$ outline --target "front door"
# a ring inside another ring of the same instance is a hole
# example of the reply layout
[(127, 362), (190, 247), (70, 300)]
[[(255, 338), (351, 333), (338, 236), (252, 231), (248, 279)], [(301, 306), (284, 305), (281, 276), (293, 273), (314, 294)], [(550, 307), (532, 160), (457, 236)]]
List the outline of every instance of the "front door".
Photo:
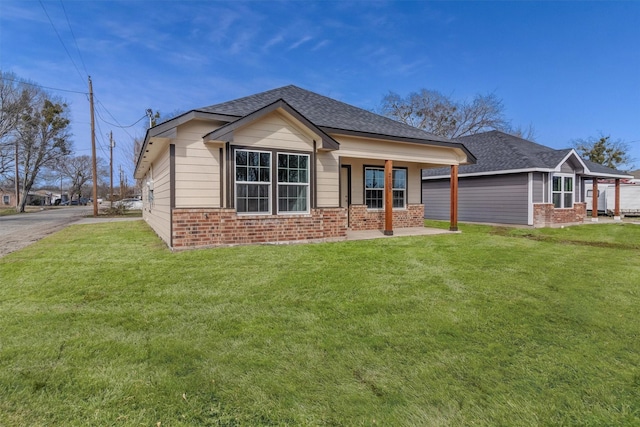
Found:
[(340, 206), (347, 209), (347, 224), (349, 227), (349, 206), (351, 203), (351, 165), (342, 165), (341, 169), (340, 178)]

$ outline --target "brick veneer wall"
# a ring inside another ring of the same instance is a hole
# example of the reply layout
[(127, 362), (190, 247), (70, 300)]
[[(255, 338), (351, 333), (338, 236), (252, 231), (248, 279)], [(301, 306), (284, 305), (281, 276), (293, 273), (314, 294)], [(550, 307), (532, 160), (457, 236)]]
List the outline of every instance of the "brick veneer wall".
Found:
[(347, 226), (347, 213), (345, 208), (326, 208), (312, 209), (309, 215), (237, 215), (235, 209), (203, 208), (195, 209), (175, 208), (172, 212), (173, 229), (172, 234), (174, 249), (243, 244), (249, 244), (273, 242), (283, 242), (345, 237)]
[(573, 208), (566, 208), (556, 209), (553, 204), (547, 204), (542, 203), (533, 205), (534, 211), (534, 227), (551, 227), (559, 225), (574, 224), (585, 222), (586, 214), (586, 203), (574, 203)]
[[(380, 230), (384, 229), (385, 221), (384, 210), (368, 210), (366, 205), (351, 205), (349, 208), (349, 228), (354, 231), (363, 230)], [(424, 204), (411, 204), (405, 209), (393, 209), (393, 228), (424, 227)]]

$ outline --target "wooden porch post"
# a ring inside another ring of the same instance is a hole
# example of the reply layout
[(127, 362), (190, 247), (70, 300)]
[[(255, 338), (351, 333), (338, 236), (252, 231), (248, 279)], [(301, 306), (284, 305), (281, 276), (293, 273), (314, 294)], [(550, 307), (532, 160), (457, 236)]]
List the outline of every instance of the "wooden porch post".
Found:
[(615, 201), (614, 216), (614, 220), (621, 220), (620, 209), (620, 179), (615, 179)]
[(385, 203), (385, 222), (384, 235), (393, 235), (393, 194), (392, 190), (393, 184), (392, 180), (393, 178), (393, 169), (392, 160), (385, 160), (385, 171), (384, 169), (385, 177), (384, 197)]
[(458, 231), (458, 224), (457, 226), (458, 218), (458, 165), (451, 165), (451, 175), (450, 182), (451, 180), (450, 201), (450, 231)]
[(598, 179), (594, 177), (593, 181), (592, 192), (592, 221), (597, 223), (598, 219)]

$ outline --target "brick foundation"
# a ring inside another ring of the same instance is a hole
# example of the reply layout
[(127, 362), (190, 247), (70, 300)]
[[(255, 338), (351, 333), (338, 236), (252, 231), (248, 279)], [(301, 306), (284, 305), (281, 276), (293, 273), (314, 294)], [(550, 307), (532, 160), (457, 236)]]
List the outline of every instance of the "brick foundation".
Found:
[(584, 222), (586, 215), (586, 203), (574, 203), (573, 208), (556, 209), (553, 204), (533, 204), (534, 214), (534, 227), (551, 227), (563, 225), (576, 224)]
[(309, 215), (237, 215), (235, 209), (203, 208), (199, 209), (183, 209), (177, 208), (172, 211), (173, 230), (172, 234), (173, 248), (180, 249), (229, 245), (318, 240), (330, 238), (342, 238), (346, 236), (347, 222), (347, 214), (345, 208), (326, 208), (312, 209)]
[[(349, 228), (354, 231), (367, 230), (380, 230), (384, 229), (385, 216), (384, 215), (384, 210), (368, 210), (366, 205), (351, 205), (349, 208)], [(397, 228), (420, 227), (424, 226), (424, 204), (411, 204), (405, 209), (393, 209), (393, 227)]]

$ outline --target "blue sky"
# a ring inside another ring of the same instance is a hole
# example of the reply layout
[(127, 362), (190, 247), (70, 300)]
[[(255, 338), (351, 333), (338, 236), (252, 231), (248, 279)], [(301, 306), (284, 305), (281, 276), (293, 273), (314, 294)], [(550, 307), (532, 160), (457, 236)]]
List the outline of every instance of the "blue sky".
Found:
[[(86, 75), (91, 74), (96, 99), (98, 155), (108, 158), (108, 132), (112, 130), (117, 143), (115, 164), (132, 173), (132, 137), (144, 135), (143, 122), (123, 130), (115, 125), (129, 126), (142, 117), (148, 107), (165, 114), (197, 108), (291, 84), (370, 110), (376, 110), (389, 90), (403, 95), (426, 87), (460, 99), (471, 99), (475, 94), (493, 92), (504, 101), (507, 116), (515, 126), (535, 126), (537, 142), (556, 148), (567, 148), (571, 139), (607, 134), (630, 143), (636, 167), (640, 167), (640, 2), (569, 1), (561, 2), (509, 2), (339, 1), (254, 1), (250, 2), (144, 1), (1, 1), (0, 6), (0, 68), (47, 87), (87, 93)], [(86, 94), (51, 90), (71, 103), (74, 143), (77, 154), (90, 154), (89, 110)]]

